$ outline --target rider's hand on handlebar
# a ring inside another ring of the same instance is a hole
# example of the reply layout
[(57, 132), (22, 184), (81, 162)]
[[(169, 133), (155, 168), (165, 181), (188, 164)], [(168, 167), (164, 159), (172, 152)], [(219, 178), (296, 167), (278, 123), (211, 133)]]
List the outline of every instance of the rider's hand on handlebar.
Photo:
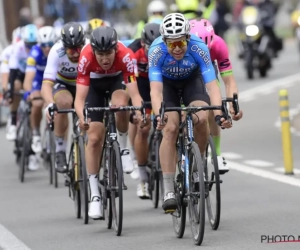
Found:
[(237, 112), (236, 116), (233, 108), (231, 105), (230, 109), (230, 113), (232, 117), (232, 119), (236, 121), (240, 120), (243, 116), (243, 111), (241, 110), (240, 109), (238, 114)]
[(87, 131), (89, 128), (90, 119), (88, 119), (88, 123), (86, 123), (84, 118), (80, 118), (79, 121), (79, 126), (81, 131)]
[(51, 115), (50, 113), (52, 109), (54, 112), (54, 118), (57, 114), (57, 108), (55, 103), (50, 103), (44, 110), (44, 112), (46, 116), (47, 122), (50, 123), (52, 119)]
[(156, 115), (153, 120), (153, 125), (154, 129), (158, 130), (162, 130), (165, 126), (167, 122), (168, 119), (166, 115), (165, 114), (163, 124), (159, 115)]
[(230, 128), (232, 127), (232, 123), (231, 120), (224, 120), (226, 119), (222, 116), (219, 115), (215, 116), (215, 120), (218, 125), (222, 128), (224, 129), (226, 128)]

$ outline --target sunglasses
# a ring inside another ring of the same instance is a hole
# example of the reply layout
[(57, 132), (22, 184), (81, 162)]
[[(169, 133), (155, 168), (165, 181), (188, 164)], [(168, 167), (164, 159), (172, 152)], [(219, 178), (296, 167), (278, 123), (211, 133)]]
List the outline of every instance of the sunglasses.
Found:
[(179, 48), (183, 48), (183, 47), (187, 46), (187, 40), (180, 40), (182, 41), (170, 42), (172, 41), (167, 41), (166, 44), (168, 48), (173, 49), (174, 49), (178, 46)]
[(74, 47), (66, 47), (65, 49), (67, 53), (72, 55), (76, 53), (80, 54), (81, 51), (83, 47), (83, 44), (82, 46)]
[(47, 43), (41, 43), (41, 47), (46, 48), (46, 47), (50, 47), (50, 48), (55, 44), (53, 42), (49, 42)]
[(38, 43), (35, 42), (31, 42), (33, 43), (25, 43), (26, 48), (30, 49)]

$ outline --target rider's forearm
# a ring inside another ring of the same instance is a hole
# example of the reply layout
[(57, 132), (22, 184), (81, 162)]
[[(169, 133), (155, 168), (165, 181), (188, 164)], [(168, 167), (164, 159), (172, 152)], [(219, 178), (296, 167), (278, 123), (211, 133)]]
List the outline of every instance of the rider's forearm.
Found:
[(88, 86), (77, 84), (76, 87), (76, 94), (74, 103), (74, 107), (77, 115), (80, 120), (82, 120), (84, 119), (84, 115), (83, 112), (86, 98), (88, 94), (89, 86)]
[(51, 103), (54, 103), (53, 94), (52, 92), (53, 90), (52, 84), (48, 82), (43, 82), (42, 85), (41, 94), (46, 104), (47, 105)]
[[(211, 105), (214, 106), (221, 106), (222, 104), (222, 99), (220, 89), (217, 84), (217, 81), (215, 80), (207, 84), (206, 85), (207, 88), (209, 93)], [(222, 112), (219, 110), (214, 110), (214, 115), (222, 115)]]
[(151, 92), (150, 90), (151, 100), (152, 108), (155, 115), (159, 115), (159, 111), (161, 106), (161, 102), (163, 101), (162, 87), (162, 83), (158, 82), (151, 82)]
[(3, 90), (7, 90), (9, 75), (9, 73), (1, 73), (1, 77), (2, 87)]
[(34, 79), (36, 73), (34, 72), (26, 72), (24, 82), (24, 90), (26, 91), (30, 91), (32, 88), (32, 83)]
[(226, 94), (227, 97), (233, 97), (234, 92), (235, 93), (238, 93), (237, 85), (236, 83), (233, 75), (229, 75), (227, 76), (223, 76), (222, 78), (224, 82), (225, 86)]

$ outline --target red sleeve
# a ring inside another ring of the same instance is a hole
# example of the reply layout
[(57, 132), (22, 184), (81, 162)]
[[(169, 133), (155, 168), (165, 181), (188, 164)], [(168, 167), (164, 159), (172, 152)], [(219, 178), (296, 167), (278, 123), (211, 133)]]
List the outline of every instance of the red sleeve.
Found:
[(91, 66), (93, 59), (93, 55), (92, 50), (90, 44), (87, 44), (82, 50), (80, 54), (78, 65), (78, 71), (76, 83), (77, 84), (88, 86), (90, 85), (90, 78)]
[(131, 82), (135, 82), (136, 80), (135, 72), (136, 62), (137, 61), (136, 58), (135, 54), (133, 53), (131, 49), (125, 47), (123, 44), (121, 47), (119, 43), (119, 51), (120, 55), (119, 59), (120, 67), (123, 73), (123, 76), (125, 84), (127, 84)]

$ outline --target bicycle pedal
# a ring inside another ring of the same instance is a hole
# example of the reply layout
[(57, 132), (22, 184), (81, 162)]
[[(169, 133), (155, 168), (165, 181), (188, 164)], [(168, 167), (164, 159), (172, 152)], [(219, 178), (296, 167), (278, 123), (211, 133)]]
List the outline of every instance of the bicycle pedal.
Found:
[(128, 188), (124, 183), (123, 186), (123, 190), (128, 190)]
[(165, 214), (169, 214), (173, 215), (173, 213), (177, 210), (175, 209), (167, 209), (169, 210), (165, 210)]
[(70, 186), (70, 182), (67, 180), (65, 180), (64, 184), (67, 188), (68, 187)]

